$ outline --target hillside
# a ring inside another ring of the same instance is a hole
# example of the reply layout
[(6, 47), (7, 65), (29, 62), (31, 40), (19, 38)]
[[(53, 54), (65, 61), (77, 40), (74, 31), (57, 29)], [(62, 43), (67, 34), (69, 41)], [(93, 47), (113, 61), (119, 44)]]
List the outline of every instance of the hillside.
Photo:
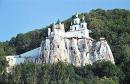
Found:
[[(116, 65), (123, 72), (125, 76), (123, 77), (126, 78), (122, 81), (129, 81), (130, 75), (130, 67), (129, 69), (130, 63), (130, 10), (120, 9), (107, 10), (99, 9), (94, 9), (96, 10), (92, 10), (88, 13), (81, 13), (79, 17), (80, 17), (80, 19), (83, 14), (85, 17), (86, 22), (88, 23), (88, 28), (93, 32), (90, 34), (92, 38), (97, 39), (99, 39), (99, 37), (105, 37), (109, 44), (112, 50)], [(52, 26), (50, 23), (50, 25), (44, 28), (42, 28), (38, 30), (34, 30), (23, 34), (24, 33), (19, 34), (15, 37), (11, 37), (13, 38), (9, 41), (3, 42), (0, 43), (0, 56), (4, 56), (14, 54), (20, 54), (35, 48), (39, 47), (40, 45), (41, 40), (45, 38), (47, 35), (47, 27)], [(70, 24), (72, 20), (73, 16), (67, 19), (68, 20), (63, 21), (65, 24), (66, 31), (70, 30), (69, 29)]]
[[(112, 48), (113, 53), (116, 59), (116, 61), (117, 63), (122, 61), (124, 60), (119, 58), (122, 57), (121, 53), (126, 49), (128, 48), (129, 50), (129, 46), (130, 40), (129, 41), (130, 35), (129, 37), (130, 29), (130, 12), (129, 10), (121, 9), (105, 10), (99, 9), (95, 9), (97, 10), (92, 10), (88, 13), (81, 13), (79, 17), (81, 18), (82, 15), (85, 15), (85, 19), (88, 24), (88, 28), (93, 32), (90, 34), (92, 38), (97, 39), (102, 36), (105, 37)], [(10, 41), (2, 42), (0, 44), (0, 56), (11, 55), (16, 54), (20, 54), (35, 48), (39, 47), (42, 39), (44, 39), (47, 35), (47, 28), (52, 25), (50, 23), (50, 25), (44, 28), (42, 28), (38, 30), (34, 30), (23, 34), (23, 33), (18, 34), (16, 37), (12, 37)], [(66, 23), (65, 24), (66, 31), (70, 30), (69, 29), (70, 24), (72, 20), (73, 16), (68, 19), (62, 22)], [(122, 52), (118, 52), (120, 51), (122, 51)], [(118, 51), (117, 50), (118, 48)]]

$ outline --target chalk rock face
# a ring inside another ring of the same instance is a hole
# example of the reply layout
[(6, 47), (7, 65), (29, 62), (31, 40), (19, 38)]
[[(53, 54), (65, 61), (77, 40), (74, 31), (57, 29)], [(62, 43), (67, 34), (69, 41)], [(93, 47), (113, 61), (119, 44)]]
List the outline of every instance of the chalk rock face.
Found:
[(74, 20), (73, 24), (71, 24), (70, 29), (69, 31), (65, 32), (64, 29), (64, 24), (59, 22), (60, 23), (54, 24), (53, 23), (52, 29), (50, 28), (48, 28), (48, 36), (43, 42), (42, 40), (40, 54), (38, 58), (40, 58), (41, 59), (43, 63), (56, 63), (60, 61), (65, 62), (72, 64), (76, 66), (83, 66), (87, 64), (93, 64), (93, 62), (95, 62), (99, 60), (104, 60), (111, 61), (114, 65), (114, 60), (110, 47), (107, 42), (104, 38), (100, 38), (100, 40), (98, 41), (93, 40), (90, 36), (89, 38), (89, 30), (87, 28), (87, 24), (84, 20), (84, 18), (83, 18), (81, 23), (79, 19), (77, 14)]
[(91, 39), (82, 38), (78, 39), (80, 38), (66, 38), (60, 36), (60, 35), (56, 35), (52, 38), (47, 38), (43, 43), (44, 47), (43, 45), (43, 51), (42, 49), (43, 53), (42, 57), (43, 59), (43, 63), (56, 63), (60, 61), (65, 62), (72, 64), (76, 66), (83, 66), (89, 64), (93, 64), (91, 63), (98, 61), (98, 60), (102, 60), (111, 61), (114, 65), (114, 59), (110, 48), (106, 40), (104, 39), (99, 41), (95, 41)]
[(93, 52), (93, 61), (102, 60), (109, 60), (113, 63), (115, 63), (114, 60), (110, 47), (107, 42), (107, 41), (103, 39), (99, 39), (101, 40), (97, 42), (94, 42), (92, 48), (93, 46), (94, 51)]
[(68, 58), (69, 60), (68, 56), (69, 58), (66, 47), (65, 46), (65, 41), (64, 37), (60, 36), (59, 34), (55, 34), (54, 37), (49, 37), (45, 39), (47, 40), (43, 41), (42, 45), (43, 43), (42, 48), (42, 52), (43, 56), (42, 54), (43, 62), (46, 63), (55, 63), (59, 61), (68, 62)]

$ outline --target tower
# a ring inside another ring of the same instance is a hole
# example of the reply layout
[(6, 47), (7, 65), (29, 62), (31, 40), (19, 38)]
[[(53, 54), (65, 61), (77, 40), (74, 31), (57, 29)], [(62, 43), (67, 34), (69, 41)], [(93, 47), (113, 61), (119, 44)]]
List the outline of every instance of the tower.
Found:
[(80, 26), (82, 28), (87, 28), (87, 23), (85, 21), (85, 16), (82, 16), (82, 20)]
[(77, 12), (74, 19), (74, 23), (73, 21), (74, 25), (80, 24), (80, 20), (78, 16), (78, 14)]
[(79, 30), (80, 26), (80, 20), (78, 16), (78, 13), (76, 13), (75, 18), (74, 18), (72, 26), (70, 26), (70, 30), (72, 31)]
[(87, 27), (87, 23), (85, 21), (85, 16), (83, 14), (82, 19), (82, 20), (80, 24), (80, 29), (83, 30), (81, 29), (85, 30), (82, 32), (84, 32), (84, 36), (82, 37), (89, 38), (89, 31)]
[(54, 22), (53, 26), (53, 30), (55, 30), (55, 29), (64, 31), (64, 24), (60, 22), (59, 18), (56, 24)]

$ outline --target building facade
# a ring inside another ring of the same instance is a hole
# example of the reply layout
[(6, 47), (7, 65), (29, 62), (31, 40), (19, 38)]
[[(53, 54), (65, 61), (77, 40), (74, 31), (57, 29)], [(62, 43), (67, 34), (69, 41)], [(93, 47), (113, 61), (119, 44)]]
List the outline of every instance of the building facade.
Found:
[(40, 54), (38, 58), (40, 58), (43, 64), (44, 63), (55, 63), (59, 61), (70, 63), (76, 66), (83, 66), (87, 64), (91, 64), (96, 61), (99, 60), (108, 60), (114, 63), (114, 60), (110, 47), (107, 42), (104, 38), (100, 38), (100, 40), (98, 41), (96, 41), (89, 36), (89, 31), (87, 27), (87, 22), (86, 24), (85, 19), (83, 16), (81, 21), (79, 18), (77, 13), (74, 18), (73, 20), (72, 24), (71, 22), (70, 30), (66, 32), (65, 33), (64, 24), (60, 22), (56, 24), (53, 24), (52, 30), (51, 28), (48, 28), (48, 36), (43, 42), (42, 40)]

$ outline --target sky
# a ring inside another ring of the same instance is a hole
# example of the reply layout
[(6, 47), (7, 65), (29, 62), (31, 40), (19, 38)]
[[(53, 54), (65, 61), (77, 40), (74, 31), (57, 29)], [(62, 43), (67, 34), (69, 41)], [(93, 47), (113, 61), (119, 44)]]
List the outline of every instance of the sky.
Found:
[(90, 10), (99, 8), (106, 9), (111, 9), (118, 8), (130, 10), (130, 0), (0, 0), (0, 41), (4, 41), (9, 40), (13, 37), (17, 35), (19, 33), (25, 33), (29, 31), (31, 31), (35, 29), (39, 29), (57, 21), (59, 19), (62, 21), (70, 17), (77, 12), (81, 13), (82, 12), (89, 12)]

